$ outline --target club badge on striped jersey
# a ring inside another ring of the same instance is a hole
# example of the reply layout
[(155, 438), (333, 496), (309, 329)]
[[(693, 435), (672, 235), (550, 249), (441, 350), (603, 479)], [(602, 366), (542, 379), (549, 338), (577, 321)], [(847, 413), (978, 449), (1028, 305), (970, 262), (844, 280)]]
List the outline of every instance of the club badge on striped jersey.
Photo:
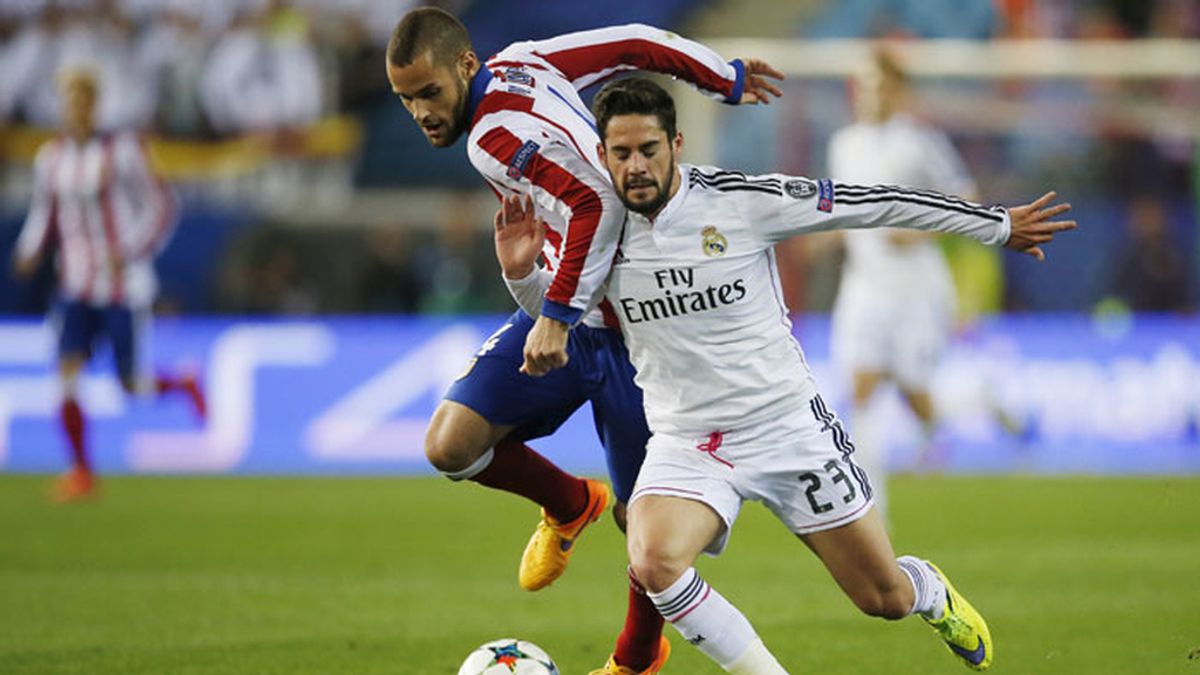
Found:
[(804, 199), (814, 197), (817, 193), (817, 186), (814, 182), (804, 179), (788, 180), (784, 185), (785, 192), (791, 197), (795, 199)]
[(728, 246), (728, 242), (725, 236), (720, 233), (714, 226), (707, 226), (701, 231), (702, 239), (702, 249), (705, 254), (710, 257), (718, 257), (722, 256), (726, 253)]

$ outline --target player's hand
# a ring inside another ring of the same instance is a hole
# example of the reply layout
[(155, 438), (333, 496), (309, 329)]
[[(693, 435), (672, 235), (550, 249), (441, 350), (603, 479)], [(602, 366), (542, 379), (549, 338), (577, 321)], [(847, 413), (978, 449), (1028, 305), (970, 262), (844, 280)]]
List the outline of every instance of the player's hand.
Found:
[(1072, 206), (1068, 203), (1062, 203), (1047, 207), (1056, 197), (1056, 192), (1050, 191), (1031, 203), (1008, 209), (1011, 225), (1011, 236), (1003, 246), (1033, 256), (1039, 261), (1044, 261), (1045, 255), (1040, 245), (1051, 242), (1055, 234), (1066, 230), (1075, 229), (1078, 224), (1074, 221), (1053, 221), (1049, 219), (1069, 211)]
[(544, 220), (535, 217), (532, 197), (528, 196), (523, 197), (515, 195), (503, 198), (494, 220), (494, 238), (496, 254), (504, 275), (509, 279), (517, 280), (526, 278), (535, 268), (537, 259), (542, 250), (545, 234)]
[(779, 87), (768, 79), (783, 80), (785, 75), (764, 61), (757, 59), (742, 59), (745, 68), (743, 94), (738, 104), (749, 105), (761, 103), (765, 105), (770, 104), (772, 96), (776, 98), (782, 97), (783, 93)]
[(535, 377), (541, 377), (553, 369), (565, 366), (568, 361), (568, 355), (566, 350), (569, 333), (569, 326), (563, 322), (540, 315), (527, 336), (524, 352), (524, 362), (519, 371)]

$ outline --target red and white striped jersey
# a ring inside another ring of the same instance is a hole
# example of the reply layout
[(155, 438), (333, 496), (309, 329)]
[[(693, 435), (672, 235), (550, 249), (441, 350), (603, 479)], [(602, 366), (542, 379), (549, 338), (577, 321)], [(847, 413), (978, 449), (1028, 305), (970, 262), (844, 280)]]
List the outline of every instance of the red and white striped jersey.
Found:
[(41, 146), (34, 163), (33, 199), (16, 248), (16, 256), (27, 260), (55, 247), (60, 296), (67, 300), (86, 302), (94, 306), (119, 305), (137, 309), (150, 306), (158, 287), (152, 260), (167, 239), (174, 222), (174, 199), (165, 184), (151, 172), (144, 148), (135, 135), (95, 136), (82, 143), (62, 136)]
[(601, 299), (601, 289), (609, 271), (625, 212), (597, 152), (599, 141), (594, 118), (577, 93), (622, 71), (645, 70), (673, 75), (690, 83), (708, 95), (730, 103), (741, 100), (745, 70), (741, 61), (726, 62), (709, 48), (660, 29), (642, 25), (629, 25), (573, 33), (542, 41), (516, 42), (487, 61), (470, 85), (468, 153), (470, 161), (499, 196), (531, 194), (547, 227), (543, 261), (555, 277), (543, 301), (542, 314), (572, 325), (583, 318), (589, 326), (616, 325), (614, 316), (605, 321), (600, 311), (590, 311)]

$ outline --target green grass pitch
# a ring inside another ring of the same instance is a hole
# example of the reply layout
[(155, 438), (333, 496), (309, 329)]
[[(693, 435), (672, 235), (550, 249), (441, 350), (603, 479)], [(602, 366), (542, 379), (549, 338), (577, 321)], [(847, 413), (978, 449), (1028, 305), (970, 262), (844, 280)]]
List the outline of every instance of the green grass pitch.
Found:
[[(478, 643), (510, 635), (532, 640), (550, 651), (567, 675), (579, 675), (603, 664), (623, 618), (626, 589), (622, 539), (607, 517), (583, 538), (566, 576), (541, 593), (524, 593), (516, 584), (516, 564), (536, 518), (535, 508), (512, 497), (438, 479), (110, 478), (99, 502), (55, 507), (44, 501), (45, 477), (0, 475), (0, 673), (108, 674), (297, 673), (453, 674), (462, 658)], [(892, 485), (894, 542), (898, 551), (935, 559), (990, 621), (996, 646), (995, 673), (1132, 674), (1200, 673), (1200, 478), (958, 478), (900, 477)], [(918, 619), (890, 623), (860, 616), (806, 549), (755, 504), (743, 512), (725, 556), (700, 562), (706, 578), (745, 611), (768, 644), (793, 673), (967, 673)], [(720, 671), (667, 627), (675, 649), (666, 673), (702, 674)]]

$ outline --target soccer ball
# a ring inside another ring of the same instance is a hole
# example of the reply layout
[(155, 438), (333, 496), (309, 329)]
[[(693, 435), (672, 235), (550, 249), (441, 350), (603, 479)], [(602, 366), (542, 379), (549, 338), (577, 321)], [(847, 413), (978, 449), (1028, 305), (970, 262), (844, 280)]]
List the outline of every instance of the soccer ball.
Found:
[(559, 670), (548, 654), (538, 646), (530, 642), (516, 639), (500, 639), (483, 644), (470, 654), (459, 669), (458, 675), (559, 675)]

